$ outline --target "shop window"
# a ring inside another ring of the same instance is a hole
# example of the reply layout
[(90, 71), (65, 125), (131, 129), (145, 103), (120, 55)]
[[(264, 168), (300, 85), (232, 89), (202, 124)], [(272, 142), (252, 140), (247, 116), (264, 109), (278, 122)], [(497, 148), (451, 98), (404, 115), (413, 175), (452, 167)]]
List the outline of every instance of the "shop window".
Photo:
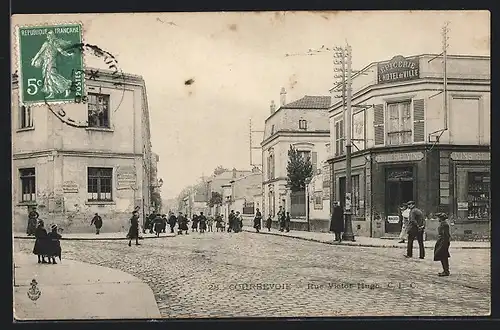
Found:
[(299, 129), (306, 130), (307, 130), (307, 121), (305, 120), (299, 120)]
[(338, 120), (340, 121), (335, 122), (335, 156), (339, 156), (344, 154), (345, 147), (344, 130), (343, 120)]
[(406, 102), (393, 103), (387, 104), (387, 110), (389, 119), (388, 121), (387, 138), (387, 142), (389, 145), (393, 145), (410, 144), (412, 136), (411, 107), (411, 101), (404, 101)]
[(468, 172), (468, 219), (472, 220), (485, 219), (490, 219), (490, 173), (480, 172)]
[(88, 93), (88, 119), (89, 127), (104, 128), (110, 128), (110, 119), (109, 106), (110, 96), (108, 95), (93, 93)]
[(33, 126), (33, 116), (31, 107), (22, 105), (20, 109), (20, 115), (19, 128), (23, 129), (26, 128), (32, 128)]
[(21, 202), (31, 202), (35, 201), (36, 192), (35, 179), (35, 168), (27, 168), (19, 170), (21, 185)]
[(88, 167), (88, 201), (112, 201), (112, 168), (92, 168)]

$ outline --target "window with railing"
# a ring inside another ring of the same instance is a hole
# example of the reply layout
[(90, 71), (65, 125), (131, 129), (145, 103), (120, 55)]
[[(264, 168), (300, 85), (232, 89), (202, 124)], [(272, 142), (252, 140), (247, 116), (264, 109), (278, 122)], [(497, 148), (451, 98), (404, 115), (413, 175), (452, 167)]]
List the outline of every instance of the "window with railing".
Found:
[(490, 173), (482, 172), (468, 172), (468, 219), (473, 220), (484, 220), (490, 218)]
[(389, 145), (393, 145), (410, 144), (412, 138), (411, 105), (411, 101), (403, 101), (405, 102), (391, 103), (387, 104), (388, 121), (387, 134), (387, 142)]
[(21, 202), (31, 202), (35, 201), (36, 197), (35, 172), (35, 168), (26, 168), (24, 169), (20, 169), (19, 172), (21, 184)]
[(88, 93), (88, 123), (89, 127), (102, 128), (110, 128), (110, 113), (109, 109), (110, 95), (107, 95), (95, 93)]
[(88, 167), (88, 201), (112, 201), (112, 168), (96, 168)]

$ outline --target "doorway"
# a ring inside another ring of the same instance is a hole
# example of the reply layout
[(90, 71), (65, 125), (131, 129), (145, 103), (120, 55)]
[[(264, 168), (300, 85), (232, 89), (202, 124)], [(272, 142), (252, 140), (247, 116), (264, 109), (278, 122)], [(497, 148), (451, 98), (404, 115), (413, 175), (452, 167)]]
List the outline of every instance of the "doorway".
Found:
[(385, 223), (385, 233), (399, 233), (401, 229), (401, 225), (399, 223), (399, 206), (403, 203), (414, 199), (414, 182), (413, 167), (405, 167), (403, 168), (390, 168), (386, 170), (386, 175), (385, 212), (386, 216)]

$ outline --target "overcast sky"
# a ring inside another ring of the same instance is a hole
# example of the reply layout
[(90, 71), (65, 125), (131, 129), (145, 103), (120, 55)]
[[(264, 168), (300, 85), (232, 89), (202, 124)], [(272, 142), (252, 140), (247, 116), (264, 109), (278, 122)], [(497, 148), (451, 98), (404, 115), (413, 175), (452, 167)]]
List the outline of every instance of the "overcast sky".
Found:
[[(278, 105), (281, 86), (288, 91), (287, 101), (292, 101), (306, 95), (326, 95), (334, 80), (332, 54), (285, 57), (286, 53), (302, 53), (325, 46), (344, 45), (347, 39), (353, 50), (353, 69), (360, 69), (375, 61), (390, 60), (394, 55), (440, 54), (442, 45), (441, 28), (445, 21), (449, 21), (449, 54), (490, 55), (490, 12), (452, 11), (379, 12), (338, 12), (174, 13), (41, 15), (17, 15), (13, 17), (13, 25), (32, 24), (51, 22), (58, 23), (79, 21), (84, 24), (84, 42), (97, 45), (115, 55), (123, 72), (142, 75), (146, 83), (149, 105), (153, 150), (160, 155), (159, 175), (165, 182), (162, 191), (164, 198), (175, 197), (182, 188), (197, 181), (202, 174), (209, 175), (218, 164), (230, 168), (249, 169), (249, 119), (252, 118), (254, 129), (262, 131), (265, 118), (269, 115), (269, 103), (273, 98)], [(87, 65), (100, 67), (101, 62), (87, 57)], [(254, 162), (260, 162), (260, 152), (254, 151)], [(255, 134), (254, 145), (258, 146), (262, 137)], [(190, 87), (183, 84), (188, 78), (195, 81)]]

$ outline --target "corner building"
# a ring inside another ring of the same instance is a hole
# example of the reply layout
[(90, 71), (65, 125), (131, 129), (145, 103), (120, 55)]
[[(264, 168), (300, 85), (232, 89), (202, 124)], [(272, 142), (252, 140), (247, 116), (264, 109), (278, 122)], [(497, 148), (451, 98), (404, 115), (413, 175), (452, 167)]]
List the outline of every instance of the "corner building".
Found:
[(141, 76), (124, 74), (124, 85), (116, 85), (111, 72), (100, 70), (97, 78), (86, 81), (88, 103), (55, 105), (54, 109), (63, 109), (67, 117), (76, 122), (88, 122), (88, 128), (77, 128), (66, 124), (44, 105), (19, 106), (17, 81), (13, 81), (12, 104), (12, 171), (13, 227), (15, 232), (26, 232), (28, 210), (35, 205), (41, 217), (47, 224), (56, 223), (66, 232), (93, 232), (90, 222), (95, 212), (103, 218), (103, 232), (119, 231), (128, 228), (131, 214), (135, 207), (140, 207), (141, 222), (151, 206), (151, 192), (157, 177), (154, 172), (150, 138), (149, 115), (145, 83)]
[[(352, 85), (352, 192), (353, 230), (356, 235), (376, 237), (396, 236), (399, 232), (398, 205), (409, 200), (415, 200), (418, 208), (430, 219), (435, 212), (446, 212), (450, 217), (452, 236), (456, 239), (489, 237), (491, 217), (490, 172), (490, 57), (447, 55), (447, 90), (444, 94), (443, 58), (426, 54), (406, 58), (397, 56), (390, 60), (371, 64), (353, 76)], [(331, 188), (331, 201), (340, 201), (344, 207), (346, 170), (343, 108), (336, 87), (331, 90), (333, 100), (339, 100), (329, 109), (331, 153), (329, 157)], [(437, 220), (429, 219), (427, 223), (427, 238), (436, 237)]]

